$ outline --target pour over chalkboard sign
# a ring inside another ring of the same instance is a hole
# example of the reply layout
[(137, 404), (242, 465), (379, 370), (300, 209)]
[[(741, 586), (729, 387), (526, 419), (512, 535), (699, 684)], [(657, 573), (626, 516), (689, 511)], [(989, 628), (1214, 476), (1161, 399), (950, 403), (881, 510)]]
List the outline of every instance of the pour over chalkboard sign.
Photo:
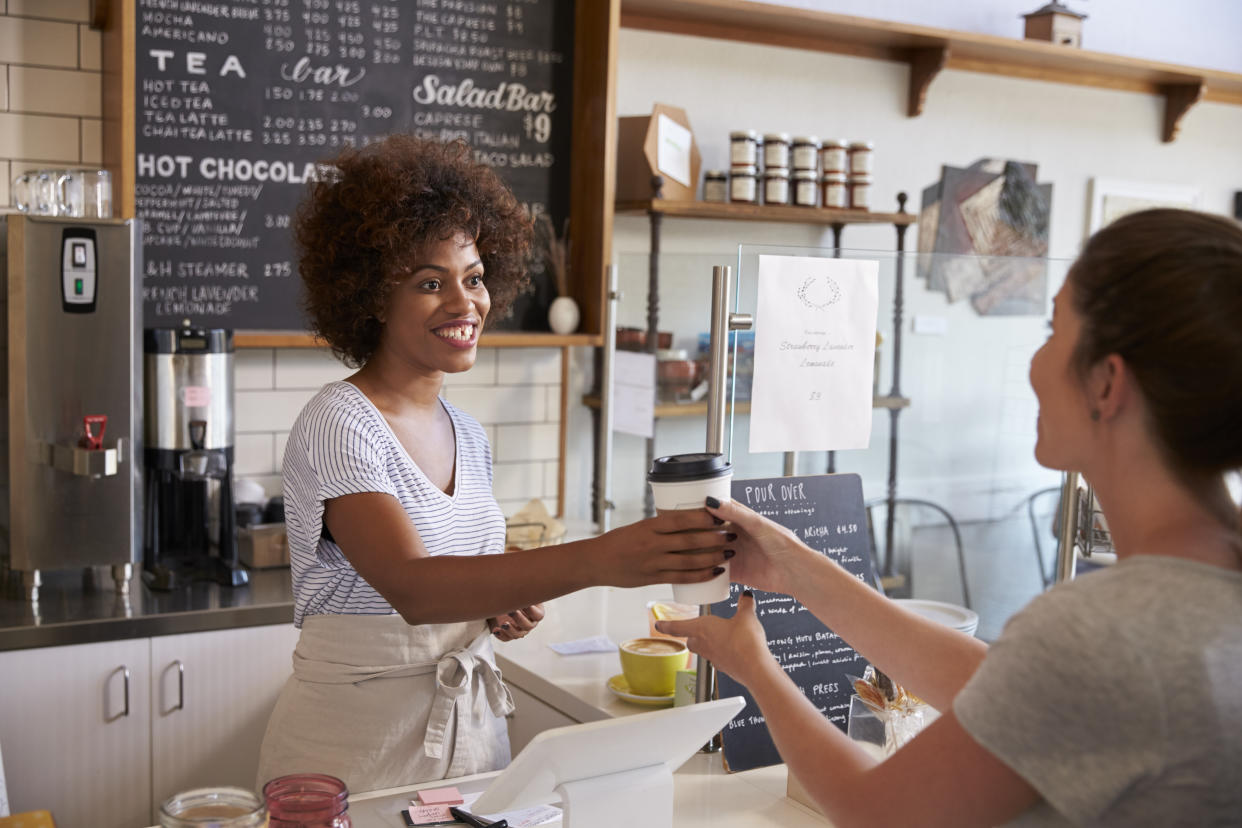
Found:
[[(867, 531), (861, 479), (856, 473), (733, 481), (732, 498), (794, 532), (808, 546), (836, 561), (859, 579), (872, 584), (874, 572)], [(768, 646), (787, 674), (818, 709), (835, 724), (845, 731), (853, 689), (847, 676), (862, 676), (867, 662), (792, 596), (755, 590), (756, 612), (765, 631)], [(757, 704), (745, 688), (725, 673), (717, 672), (718, 697), (743, 696), (748, 704), (721, 733), (725, 765), (731, 771), (741, 771), (782, 762)], [(729, 599), (712, 606), (712, 614), (729, 617), (735, 613), (743, 585), (733, 583)]]
[(238, 329), (305, 330), (290, 232), (294, 210), (323, 161), (347, 146), (363, 146), (397, 131), (440, 140), (462, 139), (505, 180), (532, 216), (547, 212), (558, 229), (568, 215), (573, 75), (574, 0), (218, 0), (210, 3), (134, 0), (136, 5), (135, 208), (144, 225), (144, 316), (147, 327), (182, 324)]

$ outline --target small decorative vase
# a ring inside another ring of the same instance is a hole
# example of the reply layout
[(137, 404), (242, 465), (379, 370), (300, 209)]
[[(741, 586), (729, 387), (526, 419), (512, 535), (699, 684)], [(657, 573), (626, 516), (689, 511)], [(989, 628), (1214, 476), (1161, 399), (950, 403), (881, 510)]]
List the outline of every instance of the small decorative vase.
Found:
[(550, 328), (555, 333), (564, 335), (572, 333), (577, 329), (580, 318), (579, 309), (576, 302), (572, 297), (560, 296), (554, 300), (549, 307), (548, 318)]

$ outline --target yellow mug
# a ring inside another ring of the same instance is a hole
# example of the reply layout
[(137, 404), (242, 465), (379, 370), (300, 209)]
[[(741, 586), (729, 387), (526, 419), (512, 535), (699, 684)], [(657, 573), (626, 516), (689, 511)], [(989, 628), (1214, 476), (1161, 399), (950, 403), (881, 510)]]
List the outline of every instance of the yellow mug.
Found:
[(677, 672), (685, 668), (688, 650), (683, 642), (667, 638), (644, 637), (629, 640), (621, 644), (619, 650), (623, 674), (632, 692), (638, 695), (651, 696), (670, 696), (674, 694)]

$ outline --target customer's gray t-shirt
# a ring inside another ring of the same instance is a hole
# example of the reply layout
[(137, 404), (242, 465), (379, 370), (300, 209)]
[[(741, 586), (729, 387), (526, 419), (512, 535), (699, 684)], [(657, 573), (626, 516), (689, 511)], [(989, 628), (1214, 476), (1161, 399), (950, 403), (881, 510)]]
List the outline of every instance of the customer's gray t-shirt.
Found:
[(954, 712), (967, 733), (1036, 788), (1044, 800), (1010, 824), (1020, 826), (1209, 826), (1242, 824), (1242, 574), (1174, 557), (1137, 556), (1054, 588), (1012, 618), (980, 667), (954, 701)]

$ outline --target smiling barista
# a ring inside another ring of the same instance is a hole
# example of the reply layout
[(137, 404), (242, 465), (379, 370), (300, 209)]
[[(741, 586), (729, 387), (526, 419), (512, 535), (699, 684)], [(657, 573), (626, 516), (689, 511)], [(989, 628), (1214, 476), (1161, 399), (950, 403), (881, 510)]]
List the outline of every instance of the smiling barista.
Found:
[(702, 582), (721, 572), (726, 536), (704, 510), (670, 512), (581, 542), (503, 554), (506, 522), (493, 496), (489, 441), (477, 421), (439, 397), (445, 375), (472, 367), (485, 318), (506, 308), (525, 280), (532, 229), (517, 200), (488, 167), (474, 162), (466, 144), (442, 144), (396, 135), (362, 150), (346, 150), (332, 162), (333, 174), (314, 184), (299, 212), (295, 231), (312, 329), (357, 373), (326, 386), (305, 406), (288, 439), (282, 472), (299, 642), (293, 656), (294, 671), (273, 710), (261, 751), (258, 783), (292, 772), (324, 772), (340, 777), (353, 792), (496, 770), (510, 761), (504, 718), (514, 705), (494, 663), (491, 635), (505, 641), (526, 635), (543, 616), (541, 601), (589, 586)]

